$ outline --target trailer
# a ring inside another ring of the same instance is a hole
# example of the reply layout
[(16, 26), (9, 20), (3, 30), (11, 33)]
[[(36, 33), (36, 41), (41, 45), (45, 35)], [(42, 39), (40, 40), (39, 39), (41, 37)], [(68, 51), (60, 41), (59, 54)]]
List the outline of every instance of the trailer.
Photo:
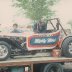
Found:
[[(14, 70), (16, 70), (17, 68), (17, 70), (22, 67), (24, 70), (25, 71), (20, 71), (21, 72), (63, 72), (63, 66), (61, 66), (65, 64), (63, 63), (72, 62), (72, 58), (58, 57), (36, 57), (34, 58), (18, 58), (12, 59), (5, 61), (0, 61), (0, 68), (6, 67), (11, 68), (12, 66), (12, 70), (11, 72), (15, 72), (17, 71), (12, 71)], [(18, 72), (19, 72), (19, 71), (18, 71)]]

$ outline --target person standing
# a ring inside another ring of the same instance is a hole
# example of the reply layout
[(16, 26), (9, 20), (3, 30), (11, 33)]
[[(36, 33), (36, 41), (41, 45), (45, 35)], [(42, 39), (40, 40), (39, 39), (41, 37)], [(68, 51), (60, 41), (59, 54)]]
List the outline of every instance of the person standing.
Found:
[(47, 25), (43, 18), (41, 20), (34, 25), (34, 32), (37, 33), (45, 33), (47, 29)]
[(18, 24), (14, 23), (16, 24), (13, 24), (13, 30), (10, 32), (15, 33), (22, 33), (22, 31), (18, 28)]

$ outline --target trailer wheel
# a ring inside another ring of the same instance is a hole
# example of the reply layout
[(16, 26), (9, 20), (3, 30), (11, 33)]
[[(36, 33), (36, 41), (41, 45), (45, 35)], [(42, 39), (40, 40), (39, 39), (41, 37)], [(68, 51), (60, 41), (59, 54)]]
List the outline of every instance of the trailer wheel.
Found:
[(66, 38), (65, 38), (63, 42), (61, 48), (62, 46), (62, 52), (63, 56), (68, 57), (72, 57), (72, 37), (70, 36)]
[(7, 43), (3, 41), (0, 41), (0, 61), (8, 59), (10, 57), (11, 53), (10, 45)]
[(58, 63), (49, 63), (51, 64), (47, 64), (44, 68), (43, 72), (64, 72), (63, 69), (62, 65)]

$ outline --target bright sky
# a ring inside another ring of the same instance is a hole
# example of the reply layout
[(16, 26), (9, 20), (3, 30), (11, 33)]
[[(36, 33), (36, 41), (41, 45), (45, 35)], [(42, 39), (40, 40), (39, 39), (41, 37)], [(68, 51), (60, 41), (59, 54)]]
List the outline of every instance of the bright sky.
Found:
[[(67, 25), (68, 21), (72, 20), (72, 0), (61, 0), (55, 7), (56, 11), (56, 15), (60, 18), (61, 22), (64, 26), (64, 27), (68, 27), (67, 28), (69, 27)], [(66, 25), (67, 26), (65, 26), (65, 25)]]
[[(21, 24), (27, 24), (31, 21), (28, 19), (24, 18), (20, 16), (16, 16), (18, 8), (16, 11), (16, 8), (12, 7), (11, 8), (12, 2), (11, 1), (13, 0), (0, 0), (0, 24), (3, 24), (3, 27), (5, 25), (9, 25), (14, 23), (15, 22)], [(56, 16), (60, 18), (61, 22), (64, 26), (66, 25), (67, 28), (68, 26), (66, 24), (69, 20), (72, 20), (72, 8), (71, 10), (72, 4), (72, 0), (61, 0), (54, 8), (56, 11)]]
[(2, 26), (7, 25), (12, 25), (14, 23), (24, 24), (28, 24), (30, 21), (29, 19), (24, 18), (24, 17), (19, 15), (18, 13), (20, 13), (18, 11), (19, 9), (12, 7), (12, 0), (0, 0), (0, 24), (4, 25)]

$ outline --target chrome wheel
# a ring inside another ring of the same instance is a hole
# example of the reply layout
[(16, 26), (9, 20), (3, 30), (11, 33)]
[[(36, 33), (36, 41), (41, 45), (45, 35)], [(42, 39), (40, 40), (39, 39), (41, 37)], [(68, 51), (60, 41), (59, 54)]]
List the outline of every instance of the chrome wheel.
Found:
[(0, 58), (5, 58), (6, 57), (8, 53), (8, 49), (6, 45), (0, 45)]
[(69, 53), (72, 54), (72, 42), (70, 43), (69, 44)]

